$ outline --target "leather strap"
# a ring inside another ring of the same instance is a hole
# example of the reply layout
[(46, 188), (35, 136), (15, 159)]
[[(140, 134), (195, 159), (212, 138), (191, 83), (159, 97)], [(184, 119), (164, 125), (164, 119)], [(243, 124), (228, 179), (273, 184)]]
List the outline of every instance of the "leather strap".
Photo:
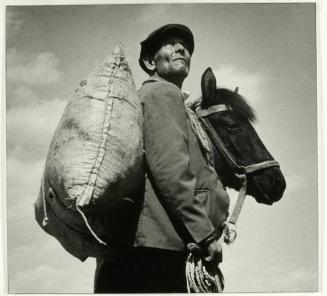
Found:
[(201, 123), (203, 124), (204, 128), (215, 146), (223, 156), (224, 158), (232, 168), (233, 169), (235, 173), (243, 173), (248, 174), (264, 169), (271, 167), (279, 167), (279, 163), (277, 161), (273, 160), (269, 160), (254, 164), (246, 166), (242, 166), (238, 165), (233, 156), (226, 148), (223, 142), (219, 136), (216, 132), (207, 118), (200, 118)]
[(273, 160), (268, 160), (266, 161), (250, 165), (244, 167), (244, 170), (246, 174), (252, 173), (257, 171), (260, 170), (267, 168), (272, 167), (274, 166), (279, 167), (279, 163), (277, 161)]
[(205, 130), (209, 136), (212, 141), (213, 144), (223, 156), (224, 158), (228, 163), (231, 168), (237, 173), (243, 173), (244, 169), (243, 167), (238, 166), (234, 158), (231, 154), (225, 147), (224, 143), (223, 142), (219, 136), (215, 131), (208, 119), (201, 117), (203, 118), (199, 118)]
[(212, 106), (207, 109), (205, 109), (197, 108), (196, 112), (199, 118), (200, 117), (205, 117), (218, 112), (231, 110), (232, 109), (228, 106), (224, 104), (220, 104)]
[(240, 190), (239, 191), (238, 197), (235, 205), (231, 216), (230, 217), (228, 222), (235, 225), (240, 214), (241, 210), (243, 206), (246, 195), (247, 189), (247, 178), (245, 174), (241, 175), (239, 175), (239, 177), (242, 181), (242, 185)]

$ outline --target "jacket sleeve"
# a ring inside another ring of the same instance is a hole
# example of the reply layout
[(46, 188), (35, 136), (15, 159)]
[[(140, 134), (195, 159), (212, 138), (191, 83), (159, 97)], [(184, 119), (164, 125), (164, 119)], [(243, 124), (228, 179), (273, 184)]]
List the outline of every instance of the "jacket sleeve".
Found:
[(144, 141), (145, 155), (149, 173), (155, 186), (157, 195), (171, 220), (177, 232), (185, 243), (191, 240), (198, 243), (211, 236), (214, 232), (214, 228), (199, 200), (195, 197), (195, 186), (196, 180), (190, 169), (189, 164), (190, 159), (188, 147), (188, 134), (187, 119), (181, 92), (175, 85), (167, 82), (156, 82), (143, 99), (144, 125)]

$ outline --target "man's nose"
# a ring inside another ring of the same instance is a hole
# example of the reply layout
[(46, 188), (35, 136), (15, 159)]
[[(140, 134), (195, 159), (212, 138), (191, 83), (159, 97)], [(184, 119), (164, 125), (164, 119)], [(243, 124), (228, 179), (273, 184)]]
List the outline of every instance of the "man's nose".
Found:
[(185, 53), (185, 47), (180, 43), (176, 43), (175, 46), (175, 52), (184, 53)]

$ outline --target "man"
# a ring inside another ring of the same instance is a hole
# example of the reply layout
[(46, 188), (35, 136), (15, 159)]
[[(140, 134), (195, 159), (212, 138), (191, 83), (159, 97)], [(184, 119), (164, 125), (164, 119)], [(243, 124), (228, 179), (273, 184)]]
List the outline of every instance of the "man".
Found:
[(202, 148), (188, 121), (184, 105), (185, 96), (181, 90), (184, 80), (189, 74), (191, 58), (194, 48), (193, 34), (188, 27), (178, 24), (169, 24), (157, 29), (141, 42), (140, 66), (151, 77), (144, 82), (138, 93), (143, 106), (144, 124), (144, 147), (147, 170), (144, 191), (133, 249), (121, 262), (111, 263), (98, 261), (95, 283), (95, 292), (136, 292), (141, 293), (154, 292), (186, 292), (185, 265), (187, 254), (187, 244), (192, 243), (198, 245), (209, 265), (217, 266), (222, 259), (221, 246), (217, 241), (223, 231), (223, 224), (228, 216), (229, 198), (213, 168), (213, 156), (207, 161)]

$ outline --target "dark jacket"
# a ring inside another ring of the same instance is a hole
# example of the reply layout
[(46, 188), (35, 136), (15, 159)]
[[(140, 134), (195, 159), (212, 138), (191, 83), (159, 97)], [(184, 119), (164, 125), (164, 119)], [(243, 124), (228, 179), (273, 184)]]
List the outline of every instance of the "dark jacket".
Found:
[(213, 168), (213, 158), (211, 154), (210, 166), (205, 158), (198, 141), (188, 122), (181, 90), (173, 84), (163, 80), (150, 79), (144, 83), (138, 92), (143, 107), (144, 121), (144, 145), (147, 170), (145, 185), (144, 199), (138, 224), (134, 245), (180, 251), (185, 249), (185, 245), (190, 242), (199, 243), (215, 233), (220, 237), (222, 230), (222, 225), (228, 216), (229, 198)]

